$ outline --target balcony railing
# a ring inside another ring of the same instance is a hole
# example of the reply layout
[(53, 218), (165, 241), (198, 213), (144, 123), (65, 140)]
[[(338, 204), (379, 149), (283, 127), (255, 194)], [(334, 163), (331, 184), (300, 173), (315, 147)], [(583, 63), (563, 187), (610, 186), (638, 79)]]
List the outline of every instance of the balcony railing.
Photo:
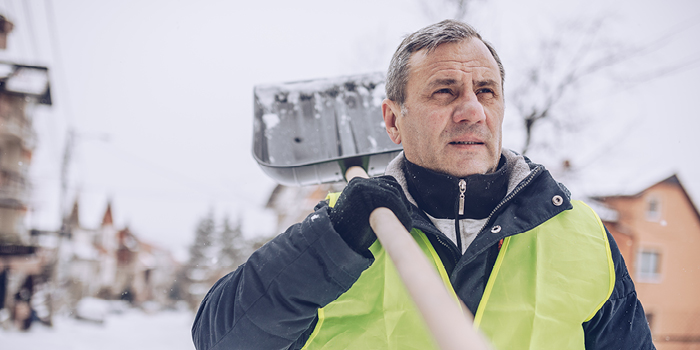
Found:
[(28, 198), (28, 187), (26, 177), (17, 172), (5, 169), (0, 169), (0, 199), (13, 199), (24, 203)]
[(25, 148), (33, 148), (35, 137), (34, 132), (29, 122), (15, 116), (0, 116), (0, 138), (9, 136), (14, 137), (20, 140)]

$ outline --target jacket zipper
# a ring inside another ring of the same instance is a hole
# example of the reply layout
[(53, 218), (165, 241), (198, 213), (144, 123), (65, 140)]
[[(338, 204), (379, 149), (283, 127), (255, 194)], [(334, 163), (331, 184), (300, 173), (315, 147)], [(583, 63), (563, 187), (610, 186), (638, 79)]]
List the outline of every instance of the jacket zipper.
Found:
[(507, 203), (518, 193), (529, 184), (540, 171), (542, 168), (541, 166), (537, 166), (535, 169), (534, 168), (525, 180), (524, 180), (509, 194), (494, 208), (487, 218), (487, 219), (482, 227), (479, 231), (481, 234), (489, 224), (494, 214), (502, 207)]
[(459, 192), (458, 208), (458, 212), (455, 218), (455, 238), (458, 249), (460, 256), (463, 254), (462, 242), (461, 237), (461, 230), (460, 226), (459, 221), (460, 216), (464, 215), (464, 211), (465, 195), (467, 185), (466, 180), (460, 179), (458, 184)]
[[(442, 240), (438, 235), (434, 233), (433, 235), (434, 235), (438, 242), (439, 242), (450, 251), (452, 250), (452, 247), (447, 243)], [(455, 257), (454, 254), (450, 254), (455, 265), (455, 267), (458, 262), (459, 258)]]
[(466, 182), (464, 179), (460, 179), (459, 184), (459, 189), (460, 193), (459, 196), (459, 202), (458, 215), (464, 215), (464, 206), (466, 187)]
[[(441, 238), (440, 234), (442, 234), (437, 228), (435, 233), (432, 228), (428, 225), (423, 228), (416, 227), (422, 230), (426, 235), (429, 233), (444, 247), (450, 252), (453, 253), (455, 247), (452, 241), (447, 242)], [(453, 263), (456, 265), (459, 259), (458, 257), (453, 254), (449, 254), (452, 259)]]
[[(482, 233), (485, 228), (487, 227), (493, 216), (497, 211), (507, 203), (518, 193), (530, 183), (541, 170), (541, 165), (532, 170), (526, 179), (525, 179), (494, 208), (487, 218), (479, 233)], [(464, 195), (466, 191), (466, 182), (464, 179), (460, 179), (460, 201), (463, 205)], [(435, 233), (432, 233), (436, 240), (449, 250), (452, 249), (450, 245), (441, 239), (439, 235)], [(456, 235), (461, 244), (461, 234), (459, 230), (458, 218), (455, 219), (456, 225)], [(455, 263), (455, 270), (460, 259), (457, 257), (453, 256), (453, 260)], [(460, 255), (462, 255), (461, 246), (457, 245), (457, 249)], [(464, 192), (461, 191), (462, 187), (462, 182), (464, 182)]]

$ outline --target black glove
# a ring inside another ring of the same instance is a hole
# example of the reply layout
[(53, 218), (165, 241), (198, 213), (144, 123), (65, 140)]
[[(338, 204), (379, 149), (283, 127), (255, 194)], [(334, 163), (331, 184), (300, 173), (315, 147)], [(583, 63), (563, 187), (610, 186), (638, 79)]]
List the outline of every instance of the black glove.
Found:
[(402, 188), (392, 176), (382, 176), (367, 179), (361, 178), (352, 179), (339, 197), (334, 207), (330, 209), (329, 216), (334, 228), (348, 245), (355, 251), (367, 257), (372, 257), (368, 249), (377, 239), (369, 224), (369, 217), (372, 211), (379, 207), (386, 207), (392, 210), (399, 220), (409, 232), (412, 227), (411, 216), (412, 206), (406, 197)]

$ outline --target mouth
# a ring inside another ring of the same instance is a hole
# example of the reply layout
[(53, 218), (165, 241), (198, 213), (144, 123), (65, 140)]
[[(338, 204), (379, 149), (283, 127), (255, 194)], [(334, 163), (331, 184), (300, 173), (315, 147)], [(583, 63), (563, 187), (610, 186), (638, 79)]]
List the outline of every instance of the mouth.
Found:
[(450, 144), (459, 145), (481, 145), (485, 144), (483, 142), (469, 141), (452, 141), (454, 142), (450, 142)]

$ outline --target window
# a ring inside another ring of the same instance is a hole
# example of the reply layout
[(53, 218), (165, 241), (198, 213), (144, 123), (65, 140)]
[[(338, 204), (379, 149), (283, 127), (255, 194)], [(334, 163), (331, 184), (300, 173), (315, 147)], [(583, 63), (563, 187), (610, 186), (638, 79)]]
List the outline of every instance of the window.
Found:
[(637, 264), (637, 277), (640, 282), (658, 282), (661, 276), (660, 271), (660, 264), (661, 256), (659, 252), (655, 250), (646, 249), (639, 252)]
[(659, 221), (661, 218), (661, 202), (659, 198), (655, 196), (647, 198), (646, 220), (651, 221)]

